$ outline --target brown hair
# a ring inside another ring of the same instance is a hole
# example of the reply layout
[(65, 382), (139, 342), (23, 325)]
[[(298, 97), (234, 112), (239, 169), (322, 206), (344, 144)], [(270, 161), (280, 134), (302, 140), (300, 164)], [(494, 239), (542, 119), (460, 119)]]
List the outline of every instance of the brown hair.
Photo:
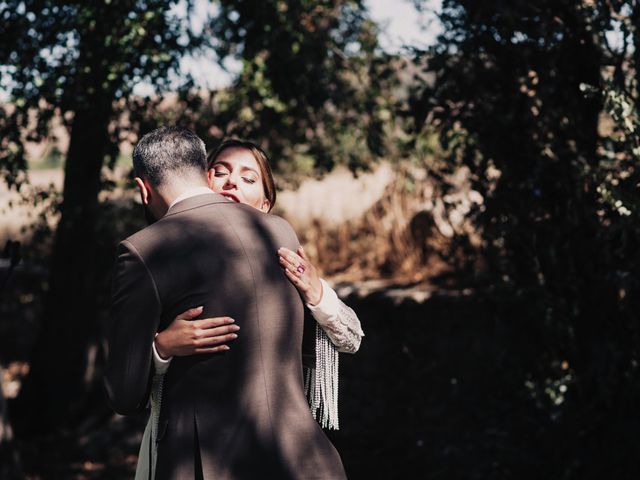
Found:
[(214, 150), (209, 153), (207, 157), (207, 161), (208, 169), (211, 169), (216, 160), (223, 151), (230, 148), (240, 148), (248, 150), (252, 153), (258, 164), (262, 178), (264, 194), (269, 203), (269, 212), (273, 207), (276, 200), (276, 192), (275, 183), (269, 160), (267, 154), (257, 145), (249, 141), (238, 139), (229, 139), (224, 141)]

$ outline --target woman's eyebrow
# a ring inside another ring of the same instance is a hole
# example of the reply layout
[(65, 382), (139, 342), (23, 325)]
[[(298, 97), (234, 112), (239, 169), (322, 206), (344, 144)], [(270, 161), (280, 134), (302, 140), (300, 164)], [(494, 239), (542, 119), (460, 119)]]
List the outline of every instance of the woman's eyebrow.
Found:
[(245, 166), (241, 166), (241, 170), (242, 172), (249, 171), (254, 173), (257, 175), (259, 174), (257, 170), (251, 167)]
[[(232, 168), (231, 164), (225, 161), (221, 160), (222, 161), (217, 161), (213, 164), (211, 168), (215, 168), (218, 164), (224, 167), (231, 172)], [(259, 175), (259, 171), (251, 167), (241, 165), (239, 169), (243, 172), (248, 171), (255, 173), (257, 175)]]
[(229, 170), (231, 170), (231, 165), (228, 163), (224, 161), (215, 161), (211, 168), (215, 168), (216, 166), (220, 165), (228, 169)]

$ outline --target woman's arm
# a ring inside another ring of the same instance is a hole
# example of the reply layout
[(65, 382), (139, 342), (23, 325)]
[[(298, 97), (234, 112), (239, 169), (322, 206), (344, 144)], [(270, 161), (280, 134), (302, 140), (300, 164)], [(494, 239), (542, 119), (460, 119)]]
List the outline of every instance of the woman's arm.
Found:
[(363, 334), (360, 322), (355, 312), (338, 298), (336, 293), (324, 280), (319, 277), (317, 270), (307, 257), (302, 247), (295, 253), (285, 247), (278, 250), (280, 261), (288, 278), (300, 292), (314, 318), (325, 332), (331, 341), (340, 352), (355, 353), (359, 348)]
[(155, 372), (161, 374), (166, 372), (173, 356), (187, 356), (202, 353), (212, 353), (229, 350), (227, 343), (237, 338), (236, 332), (240, 329), (231, 317), (215, 317), (195, 320), (195, 318), (202, 313), (202, 307), (194, 307), (177, 316), (165, 330), (156, 334), (152, 349)]
[(356, 353), (359, 349), (364, 332), (362, 331), (361, 324), (357, 315), (352, 309), (339, 299), (335, 291), (322, 279), (320, 279), (323, 287), (323, 293), (321, 301), (316, 305), (306, 304), (314, 318), (325, 332), (331, 341), (340, 352), (349, 353)]

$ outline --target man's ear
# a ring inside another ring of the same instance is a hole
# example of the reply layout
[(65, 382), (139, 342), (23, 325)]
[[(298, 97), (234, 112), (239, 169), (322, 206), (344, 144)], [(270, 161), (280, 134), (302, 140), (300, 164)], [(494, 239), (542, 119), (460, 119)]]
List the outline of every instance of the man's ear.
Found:
[(144, 205), (149, 205), (150, 201), (151, 193), (149, 188), (145, 179), (139, 177), (135, 177), (134, 180), (139, 191), (141, 200)]
[(213, 183), (215, 176), (215, 170), (212, 168), (211, 168), (207, 170), (207, 177), (208, 187), (213, 190)]

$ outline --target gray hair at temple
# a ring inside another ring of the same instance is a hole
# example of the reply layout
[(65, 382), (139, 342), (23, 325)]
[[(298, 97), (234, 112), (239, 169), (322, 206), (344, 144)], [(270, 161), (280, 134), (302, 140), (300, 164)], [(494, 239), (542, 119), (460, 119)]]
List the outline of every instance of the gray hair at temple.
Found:
[(133, 154), (133, 163), (136, 176), (145, 178), (153, 185), (157, 187), (161, 186), (169, 180), (177, 177), (185, 179), (206, 175), (207, 165), (205, 144), (196, 134), (185, 128), (174, 126), (161, 127), (148, 133), (142, 137), (134, 149)]

